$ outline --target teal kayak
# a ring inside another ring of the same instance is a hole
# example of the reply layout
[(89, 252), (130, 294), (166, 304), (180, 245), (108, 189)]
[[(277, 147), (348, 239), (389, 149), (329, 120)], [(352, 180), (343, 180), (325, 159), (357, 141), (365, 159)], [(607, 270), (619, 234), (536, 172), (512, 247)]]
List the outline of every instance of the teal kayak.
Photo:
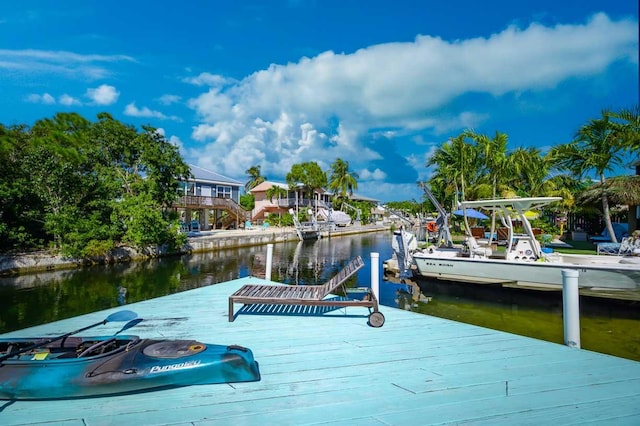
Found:
[(193, 340), (155, 340), (124, 336), (68, 337), (53, 342), (45, 338), (0, 338), (0, 399), (18, 400), (27, 399), (56, 399), (119, 394), (190, 385), (260, 381), (259, 367), (250, 349), (235, 345), (226, 346), (203, 343)]

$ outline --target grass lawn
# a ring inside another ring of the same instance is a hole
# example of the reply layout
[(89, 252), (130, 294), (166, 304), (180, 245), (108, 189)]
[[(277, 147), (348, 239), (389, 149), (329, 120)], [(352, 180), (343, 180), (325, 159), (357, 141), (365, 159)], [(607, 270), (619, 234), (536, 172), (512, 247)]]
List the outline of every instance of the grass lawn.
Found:
[(590, 242), (586, 241), (581, 241), (565, 240), (566, 243), (572, 246), (572, 248), (568, 248), (554, 247), (553, 249), (558, 252), (562, 253), (573, 254), (597, 254), (597, 249), (596, 245)]

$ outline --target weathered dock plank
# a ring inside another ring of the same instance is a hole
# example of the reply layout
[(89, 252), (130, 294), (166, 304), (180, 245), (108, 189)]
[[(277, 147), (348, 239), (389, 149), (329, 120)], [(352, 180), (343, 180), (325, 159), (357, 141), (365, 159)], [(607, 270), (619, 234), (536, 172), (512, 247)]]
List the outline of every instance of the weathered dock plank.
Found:
[[(233, 323), (227, 321), (228, 297), (246, 283), (264, 284), (269, 282), (249, 277), (125, 306), (146, 319), (127, 333), (153, 338), (192, 338), (211, 343), (244, 345), (253, 350), (262, 374), (261, 382), (191, 386), (130, 395), (59, 401), (0, 401), (0, 423), (4, 425), (39, 424), (66, 425), (227, 425), (277, 424), (282, 425), (354, 425), (501, 424), (640, 424), (640, 363), (610, 356), (391, 308), (380, 307), (388, 320), (379, 330), (366, 325), (368, 309), (353, 307), (320, 313), (308, 310), (289, 313), (255, 315), (241, 310)], [(91, 324), (117, 310), (113, 309), (11, 333), (6, 335), (56, 335)], [(94, 334), (107, 335), (118, 330), (121, 324), (107, 324)]]

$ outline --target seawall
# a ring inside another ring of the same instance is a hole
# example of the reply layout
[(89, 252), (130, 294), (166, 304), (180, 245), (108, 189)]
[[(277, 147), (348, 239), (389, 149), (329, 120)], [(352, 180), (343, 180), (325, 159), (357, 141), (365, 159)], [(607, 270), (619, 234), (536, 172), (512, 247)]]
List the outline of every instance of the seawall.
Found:
[[(0, 276), (16, 275), (27, 273), (71, 269), (94, 264), (100, 264), (121, 263), (158, 257), (214, 251), (223, 249), (280, 243), (298, 239), (295, 228), (291, 227), (279, 228), (259, 228), (248, 230), (218, 230), (188, 233), (188, 241), (184, 249), (178, 252), (169, 252), (160, 248), (149, 250), (144, 253), (131, 248), (123, 247), (115, 250), (107, 256), (89, 259), (74, 259), (42, 252), (0, 256)], [(390, 230), (389, 226), (376, 225), (354, 226), (339, 228), (332, 232), (325, 231), (321, 234), (323, 238), (331, 238), (349, 235)]]

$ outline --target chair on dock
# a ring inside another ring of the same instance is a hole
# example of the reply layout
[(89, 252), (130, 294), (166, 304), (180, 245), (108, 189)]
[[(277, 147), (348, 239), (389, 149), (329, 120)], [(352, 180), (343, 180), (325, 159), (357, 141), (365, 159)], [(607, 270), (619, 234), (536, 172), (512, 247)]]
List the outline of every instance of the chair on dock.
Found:
[(346, 295), (345, 282), (360, 269), (365, 265), (362, 258), (358, 256), (345, 266), (342, 270), (323, 285), (269, 285), (251, 284), (245, 285), (229, 297), (229, 322), (234, 321), (234, 303), (241, 303), (245, 305), (269, 305), (278, 306), (282, 305), (312, 307), (336, 308), (347, 307), (368, 307), (370, 312), (368, 324), (374, 327), (381, 327), (384, 322), (384, 316), (378, 309), (378, 300), (369, 287), (357, 290), (366, 290), (366, 293), (362, 299), (354, 299), (346, 297), (335, 297), (332, 293), (341, 286)]

